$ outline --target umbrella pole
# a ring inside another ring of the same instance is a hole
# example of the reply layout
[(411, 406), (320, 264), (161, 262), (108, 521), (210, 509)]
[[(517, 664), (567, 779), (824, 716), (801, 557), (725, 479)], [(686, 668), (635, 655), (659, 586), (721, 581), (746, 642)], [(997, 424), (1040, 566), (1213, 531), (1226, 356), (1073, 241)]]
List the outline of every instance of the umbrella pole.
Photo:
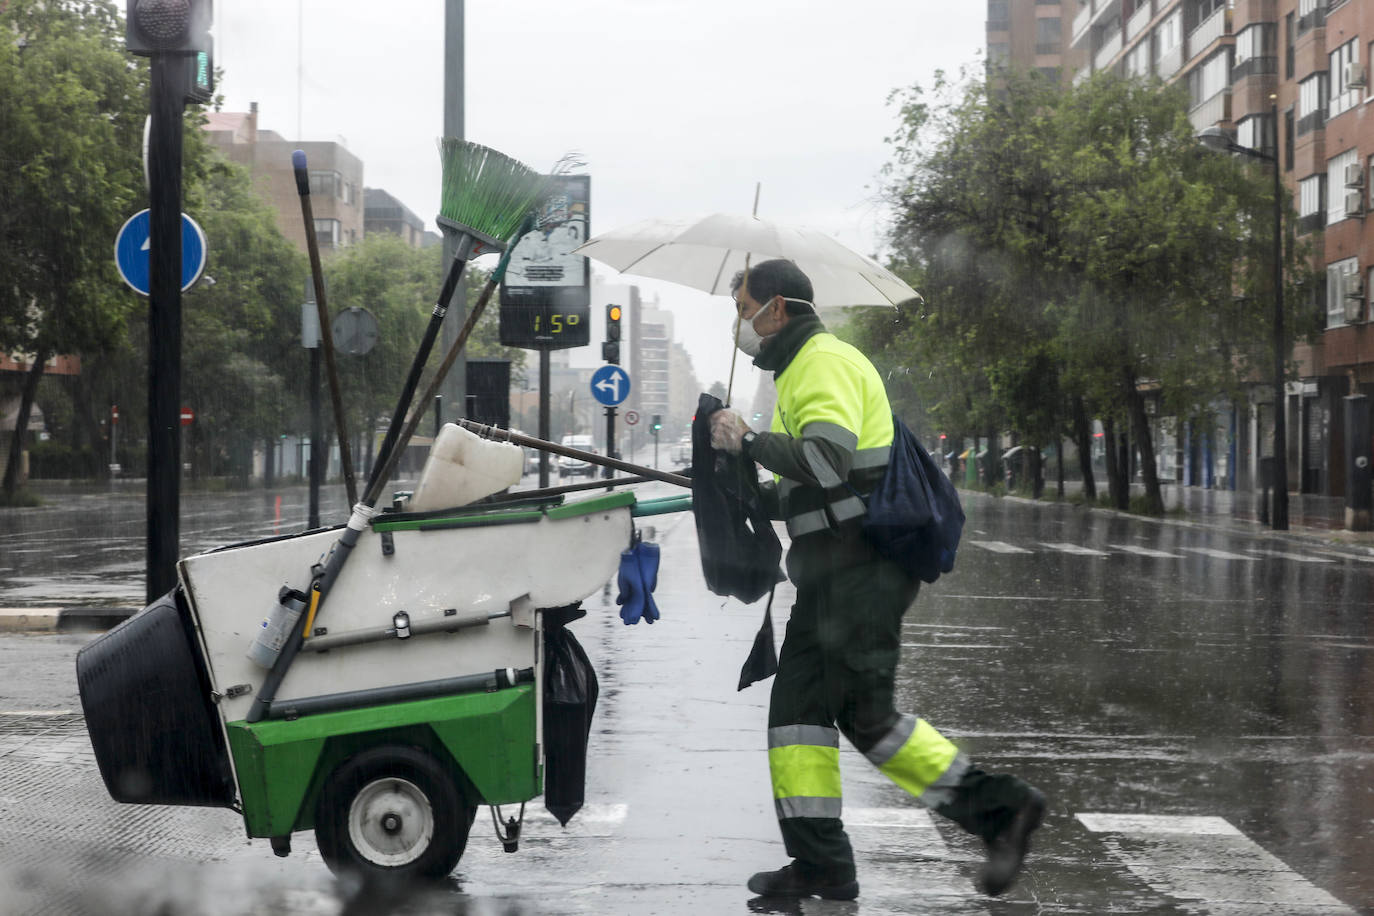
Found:
[[(740, 323), (742, 319), (737, 308), (737, 318), (735, 332), (735, 347), (732, 353), (731, 367), (727, 387), (727, 397), (725, 401), (725, 406), (729, 406), (732, 400), (733, 382), (735, 371), (737, 355), (739, 351), (738, 344)], [(742, 284), (741, 288), (747, 290), (750, 252), (746, 252)], [(752, 216), (757, 219), (758, 206), (761, 189), (761, 182), (756, 182), (756, 188)]]

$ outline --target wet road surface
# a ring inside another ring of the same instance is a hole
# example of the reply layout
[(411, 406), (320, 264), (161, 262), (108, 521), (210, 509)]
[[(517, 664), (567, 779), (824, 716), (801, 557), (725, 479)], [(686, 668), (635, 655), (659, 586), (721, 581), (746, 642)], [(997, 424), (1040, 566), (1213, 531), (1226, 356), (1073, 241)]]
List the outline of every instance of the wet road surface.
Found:
[[(847, 746), (842, 750), (847, 824), (858, 855), (862, 897), (849, 905), (812, 900), (770, 911), (802, 913), (1106, 913), (1325, 914), (1374, 912), (1374, 639), (1370, 612), (1374, 562), (1324, 547), (970, 496), (965, 540), (955, 572), (926, 588), (905, 621), (898, 705), (930, 719), (988, 770), (1013, 770), (1046, 790), (1052, 807), (1024, 877), (1006, 898), (991, 901), (974, 891), (979, 845), (914, 804)], [(764, 742), (767, 684), (737, 694), (734, 683), (762, 610), (710, 596), (702, 586), (690, 516), (651, 517), (663, 550), (658, 625), (627, 628), (599, 594), (588, 599), (589, 616), (573, 626), (599, 672), (602, 692), (590, 751), (587, 808), (564, 830), (532, 803), (520, 853), (502, 854), (484, 808), (450, 887), (373, 908), (331, 877), (303, 833), (289, 859), (273, 859), (265, 841), (244, 839), (240, 819), (230, 811), (123, 806), (109, 802), (90, 756), (70, 671), (79, 636), (0, 637), (0, 880), (0, 913), (321, 913), (410, 912), (419, 914), (706, 913), (768, 911), (742, 887), (748, 874), (786, 861), (772, 816)], [(773, 607), (780, 628), (793, 592), (784, 584)]]

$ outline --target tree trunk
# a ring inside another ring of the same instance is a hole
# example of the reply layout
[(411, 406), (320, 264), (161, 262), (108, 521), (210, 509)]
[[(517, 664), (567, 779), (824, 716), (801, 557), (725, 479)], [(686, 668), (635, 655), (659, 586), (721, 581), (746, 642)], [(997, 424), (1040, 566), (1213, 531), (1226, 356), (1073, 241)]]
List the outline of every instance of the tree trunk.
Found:
[(1000, 461), (995, 444), (996, 433), (995, 429), (989, 428), (987, 432), (987, 451), (985, 472), (986, 476), (985, 485), (990, 488), (1000, 480)]
[(275, 453), (276, 439), (273, 437), (266, 437), (264, 441), (265, 445), (264, 468), (264, 488), (269, 489), (273, 486), (275, 475)]
[(1030, 448), (1030, 472), (1032, 479), (1032, 498), (1038, 500), (1043, 496), (1044, 487), (1043, 458), (1039, 445)]
[(1092, 431), (1083, 398), (1081, 396), (1073, 398), (1073, 411), (1074, 437), (1077, 445), (1079, 462), (1083, 480), (1083, 493), (1086, 500), (1091, 503), (1096, 503), (1097, 495), (1092, 460)]
[(1065, 473), (1063, 453), (1064, 438), (1061, 436), (1057, 438), (1057, 498), (1062, 501), (1065, 496)]
[(74, 420), (74, 430), (80, 433), (73, 437), (78, 448), (84, 447), (90, 457), (88, 474), (97, 479), (104, 479), (109, 476), (108, 463), (112, 460), (109, 456), (109, 437), (102, 434), (100, 420), (92, 402), (92, 392), (89, 386), (81, 383), (81, 376), (72, 378), (71, 396)]
[(10, 442), (9, 458), (3, 480), (4, 502), (13, 503), (18, 488), (20, 467), (27, 435), (27, 428), (38, 385), (42, 377), (45, 363), (48, 357), (47, 353), (41, 351), (33, 356), (34, 362), (25, 376), (18, 413), (16, 417), (14, 433)]
[(1112, 505), (1119, 510), (1129, 508), (1129, 498), (1124, 469), (1121, 465), (1114, 420), (1110, 417), (1104, 420), (1104, 428), (1106, 467), (1110, 500)]
[(1137, 389), (1133, 373), (1127, 372), (1124, 381), (1128, 388), (1127, 397), (1132, 430), (1140, 456), (1141, 468), (1145, 486), (1145, 513), (1152, 515), (1163, 515), (1162, 495), (1158, 473), (1153, 441), (1145, 408), (1144, 399)]

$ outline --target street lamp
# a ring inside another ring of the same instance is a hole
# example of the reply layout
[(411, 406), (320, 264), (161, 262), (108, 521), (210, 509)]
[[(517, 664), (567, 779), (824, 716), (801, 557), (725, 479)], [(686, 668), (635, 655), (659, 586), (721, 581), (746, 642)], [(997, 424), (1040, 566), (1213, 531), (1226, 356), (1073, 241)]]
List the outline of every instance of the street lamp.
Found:
[[(1274, 155), (1239, 145), (1221, 128), (1213, 126), (1200, 131), (1196, 138), (1207, 148), (1217, 152), (1243, 155), (1271, 163), (1273, 167), (1273, 202), (1274, 224), (1273, 250), (1274, 318), (1274, 437), (1273, 480), (1274, 488), (1271, 521), (1273, 530), (1287, 530), (1289, 526), (1287, 481), (1284, 367), (1287, 353), (1285, 347), (1282, 274), (1282, 199), (1280, 169), (1276, 146)], [(1277, 140), (1277, 104), (1271, 95), (1270, 116)]]

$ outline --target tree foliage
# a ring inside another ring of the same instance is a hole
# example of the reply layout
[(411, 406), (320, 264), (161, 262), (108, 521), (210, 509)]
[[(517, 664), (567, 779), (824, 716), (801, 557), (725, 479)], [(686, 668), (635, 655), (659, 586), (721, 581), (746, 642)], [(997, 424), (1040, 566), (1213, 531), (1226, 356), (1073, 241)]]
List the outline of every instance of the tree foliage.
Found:
[[(892, 236), (895, 266), (916, 278), (926, 303), (897, 317), (895, 329), (880, 329), (891, 318), (863, 317), (855, 327), (883, 365), (902, 366), (936, 422), (955, 434), (1008, 429), (1036, 453), (1067, 430), (1072, 399), (1082, 398), (1098, 416), (1130, 423), (1154, 511), (1162, 510), (1144, 394), (1156, 391), (1163, 413), (1184, 418), (1204, 415), (1220, 399), (1235, 398), (1272, 350), (1268, 254), (1273, 224), (1269, 174), (1206, 152), (1196, 142), (1183, 89), (1099, 74), (1066, 91), (1034, 74), (1010, 74), (1005, 89), (991, 94), (981, 80), (956, 86), (939, 76), (929, 93), (919, 86), (893, 94), (899, 115), (887, 190), (895, 212)], [(1290, 277), (1298, 273), (1290, 251)]]

